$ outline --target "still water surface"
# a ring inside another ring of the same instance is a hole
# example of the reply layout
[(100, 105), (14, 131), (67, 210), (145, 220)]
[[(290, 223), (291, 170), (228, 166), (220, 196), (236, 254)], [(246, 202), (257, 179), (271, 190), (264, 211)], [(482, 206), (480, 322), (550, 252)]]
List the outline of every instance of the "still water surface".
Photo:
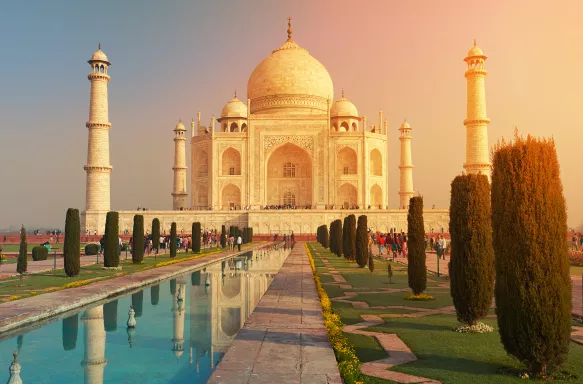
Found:
[[(9, 369), (14, 351), (18, 351), (18, 360), (21, 366), (20, 376), (24, 384), (65, 383), (89, 383), (93, 384), (112, 383), (205, 383), (225, 353), (235, 336), (257, 304), (283, 263), (288, 252), (280, 250), (256, 250), (207, 267), (97, 306), (85, 308), (75, 315), (58, 319), (36, 330), (23, 329), (22, 335), (0, 342), (0, 382), (9, 382)], [(135, 309), (136, 329), (126, 327), (130, 305)]]

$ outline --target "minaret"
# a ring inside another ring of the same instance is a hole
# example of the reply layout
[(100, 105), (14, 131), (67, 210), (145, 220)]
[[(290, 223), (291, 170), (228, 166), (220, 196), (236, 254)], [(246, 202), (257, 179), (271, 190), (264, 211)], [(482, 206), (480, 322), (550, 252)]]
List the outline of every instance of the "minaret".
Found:
[(411, 132), (411, 128), (409, 124), (405, 119), (400, 128), (400, 135), (399, 139), (401, 143), (401, 148), (400, 163), (399, 167), (400, 171), (400, 189), (399, 193), (400, 199), (400, 204), (399, 209), (408, 209), (410, 199), (414, 196), (412, 171), (413, 171), (411, 148), (411, 143), (412, 139)]
[[(91, 67), (91, 73), (87, 76), (91, 84), (89, 119), (86, 123), (88, 130), (88, 150), (87, 163), (84, 167), (87, 174), (86, 187), (86, 202), (85, 211), (93, 214), (91, 220), (91, 226), (100, 234), (104, 232), (106, 212), (110, 210), (110, 176), (112, 168), (110, 164), (109, 151), (109, 132), (111, 125), (108, 119), (108, 84), (110, 80), (107, 69), (111, 65), (100, 46), (88, 62)], [(87, 229), (87, 221), (84, 221)]]
[(174, 171), (174, 183), (172, 197), (173, 195), (173, 209), (176, 210), (185, 209), (187, 204), (186, 181), (187, 174), (186, 159), (186, 129), (180, 120), (174, 129), (175, 135), (174, 141), (175, 143), (175, 152), (174, 167), (172, 168)]
[(107, 362), (105, 358), (105, 354), (106, 334), (104, 325), (103, 306), (99, 306), (85, 311), (81, 319), (84, 323), (85, 348), (84, 359), (81, 364), (84, 368), (84, 380), (85, 384), (102, 384), (104, 381), (104, 369)]
[(481, 173), (486, 175), (490, 180), (491, 170), (491, 165), (489, 157), (489, 151), (487, 127), (490, 121), (487, 117), (486, 112), (485, 79), (487, 72), (484, 68), (484, 63), (487, 57), (483, 53), (474, 40), (474, 45), (464, 60), (468, 64), (468, 68), (465, 74), (467, 81), (467, 118), (463, 121), (466, 128), (466, 160), (464, 167), (466, 173)]

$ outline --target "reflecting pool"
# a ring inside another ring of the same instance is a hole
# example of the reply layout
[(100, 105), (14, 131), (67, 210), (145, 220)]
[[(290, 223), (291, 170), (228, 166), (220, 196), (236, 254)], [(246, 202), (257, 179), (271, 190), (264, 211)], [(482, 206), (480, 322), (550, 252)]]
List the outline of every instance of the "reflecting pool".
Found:
[[(9, 382), (13, 352), (18, 352), (17, 359), (21, 368), (19, 375), (24, 384), (59, 383), (141, 383), (205, 383), (227, 350), (231, 342), (259, 301), (284, 262), (289, 251), (261, 249), (239, 255), (229, 259), (110, 301), (80, 309), (78, 313), (54, 320), (40, 328), (31, 330), (23, 329), (20, 335), (0, 341), (0, 382)], [(131, 309), (136, 328), (127, 328)]]

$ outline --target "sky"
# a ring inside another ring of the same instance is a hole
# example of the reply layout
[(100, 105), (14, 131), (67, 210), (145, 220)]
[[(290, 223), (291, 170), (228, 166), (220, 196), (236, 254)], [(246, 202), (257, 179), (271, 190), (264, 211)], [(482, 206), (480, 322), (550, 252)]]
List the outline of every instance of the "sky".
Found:
[(88, 61), (99, 43), (111, 62), (109, 96), (111, 176), (111, 209), (172, 209), (173, 128), (179, 118), (188, 123), (200, 110), (205, 126), (232, 97), (234, 88), (244, 96), (249, 75), (260, 62), (287, 39), (287, 17), (291, 15), (294, 40), (325, 66), (334, 81), (335, 100), (342, 91), (374, 125), (381, 109), (389, 124), (389, 207), (398, 208), (399, 172), (398, 129), (405, 116), (413, 129), (414, 190), (423, 195), (426, 207), (449, 208), (451, 179), (460, 174), (465, 160), (466, 65), (463, 61), (475, 38), (487, 57), (486, 96), (490, 146), (502, 137), (512, 138), (515, 126), (520, 133), (555, 138), (571, 228), (583, 223), (583, 199), (578, 197), (583, 184), (580, 168), (583, 133), (579, 119), (583, 108), (583, 43), (582, 1), (505, 0), (383, 1), (261, 1), (171, 1), (139, 0), (111, 1), (11, 1), (0, 3), (0, 229), (23, 224), (29, 227), (63, 227), (67, 207), (84, 208), (86, 175), (83, 169), (87, 156), (87, 127), (89, 98)]

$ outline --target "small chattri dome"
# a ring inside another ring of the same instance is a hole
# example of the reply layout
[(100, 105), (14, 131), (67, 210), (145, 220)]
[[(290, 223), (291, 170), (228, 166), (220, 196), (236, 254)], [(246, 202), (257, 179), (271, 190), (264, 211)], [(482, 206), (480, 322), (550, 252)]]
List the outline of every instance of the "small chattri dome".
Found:
[(175, 130), (178, 131), (184, 131), (186, 130), (184, 125), (182, 124), (181, 119), (176, 125)]
[(98, 46), (98, 50), (95, 51), (92, 56), (90, 61), (101, 61), (110, 64), (107, 57), (103, 51), (101, 50), (100, 43)]
[(405, 119), (400, 128), (403, 129), (409, 129), (411, 128), (409, 124), (406, 119)]
[(223, 108), (221, 113), (221, 117), (238, 117), (247, 118), (247, 105), (237, 98), (236, 92), (234, 98), (227, 103)]
[(344, 97), (344, 91), (342, 91), (342, 97), (333, 104), (330, 111), (330, 117), (358, 117), (358, 113), (357, 109), (353, 103), (349, 100)]
[(468, 52), (467, 58), (468, 57), (475, 57), (484, 56), (484, 52), (477, 46), (476, 41), (474, 38), (474, 45)]

